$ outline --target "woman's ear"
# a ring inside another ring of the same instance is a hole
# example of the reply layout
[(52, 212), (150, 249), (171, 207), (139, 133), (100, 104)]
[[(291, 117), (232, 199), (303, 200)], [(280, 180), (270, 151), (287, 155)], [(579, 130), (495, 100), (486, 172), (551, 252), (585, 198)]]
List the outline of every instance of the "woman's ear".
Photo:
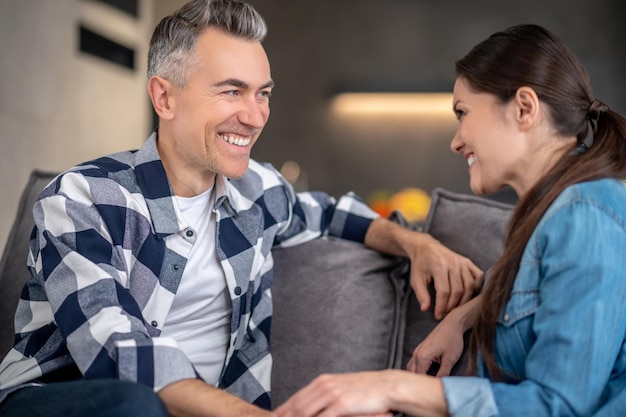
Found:
[(514, 100), (516, 107), (516, 119), (522, 129), (525, 130), (532, 126), (538, 121), (540, 113), (540, 102), (536, 93), (532, 88), (525, 86), (518, 88), (515, 95)]
[(172, 89), (174, 88), (170, 82), (162, 77), (152, 76), (148, 82), (148, 91), (155, 111), (161, 120), (169, 120), (173, 118), (174, 114), (172, 110)]

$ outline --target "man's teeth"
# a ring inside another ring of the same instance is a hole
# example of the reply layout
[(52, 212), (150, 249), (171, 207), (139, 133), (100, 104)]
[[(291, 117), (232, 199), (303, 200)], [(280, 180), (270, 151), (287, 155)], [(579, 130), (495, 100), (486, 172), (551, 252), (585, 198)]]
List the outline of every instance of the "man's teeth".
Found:
[(477, 159), (475, 155), (472, 155), (467, 158), (468, 167), (469, 166), (473, 166), (477, 161)]
[(245, 139), (243, 138), (237, 138), (230, 136), (220, 135), (221, 138), (225, 141), (231, 144), (244, 147), (250, 144), (251, 140), (250, 138)]

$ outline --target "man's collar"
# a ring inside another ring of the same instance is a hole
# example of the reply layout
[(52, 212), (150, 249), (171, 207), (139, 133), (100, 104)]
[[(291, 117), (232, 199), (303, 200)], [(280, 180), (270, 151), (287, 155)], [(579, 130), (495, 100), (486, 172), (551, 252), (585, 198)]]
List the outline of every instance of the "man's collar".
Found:
[[(157, 133), (155, 130), (141, 148), (136, 152), (135, 161), (135, 172), (138, 184), (147, 202), (155, 230), (160, 235), (167, 235), (179, 232), (182, 224), (176, 213), (176, 209), (174, 205), (174, 194), (168, 179), (157, 148)], [(225, 209), (235, 218), (238, 212), (249, 205), (244, 198), (230, 183), (229, 179), (220, 174), (216, 174), (215, 187), (216, 198), (215, 209), (225, 204)]]
[(219, 208), (223, 204), (228, 212), (235, 218), (241, 207), (239, 195), (234, 187), (230, 184), (230, 180), (226, 177), (220, 174), (216, 174), (215, 188), (216, 196), (215, 208)]
[(138, 185), (146, 201), (156, 234), (160, 237), (164, 237), (180, 231), (180, 220), (177, 215), (173, 200), (173, 193), (168, 179), (157, 149), (157, 135), (155, 131), (152, 134), (140, 149), (136, 152), (135, 159), (135, 174)]

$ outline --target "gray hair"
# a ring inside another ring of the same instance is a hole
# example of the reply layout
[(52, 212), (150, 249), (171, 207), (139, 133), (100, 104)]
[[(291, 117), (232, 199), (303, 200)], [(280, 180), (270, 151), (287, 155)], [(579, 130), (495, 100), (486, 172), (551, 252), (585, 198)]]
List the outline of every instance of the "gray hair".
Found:
[(184, 87), (190, 74), (194, 71), (199, 69), (201, 64), (193, 53), (199, 36), (205, 29), (214, 28), (237, 37), (252, 41), (261, 41), (266, 37), (267, 27), (261, 15), (250, 4), (237, 0), (192, 0), (171, 15), (162, 19), (153, 32), (148, 53), (148, 65), (147, 76), (161, 76), (180, 88)]

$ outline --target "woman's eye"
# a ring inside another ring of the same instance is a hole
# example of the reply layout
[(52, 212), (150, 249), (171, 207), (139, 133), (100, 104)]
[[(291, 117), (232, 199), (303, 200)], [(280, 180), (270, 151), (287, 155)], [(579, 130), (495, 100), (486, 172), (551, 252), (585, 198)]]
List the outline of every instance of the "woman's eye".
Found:
[(461, 110), (457, 109), (455, 109), (454, 112), (457, 119), (457, 120), (461, 120), (461, 119), (465, 114), (465, 112)]

